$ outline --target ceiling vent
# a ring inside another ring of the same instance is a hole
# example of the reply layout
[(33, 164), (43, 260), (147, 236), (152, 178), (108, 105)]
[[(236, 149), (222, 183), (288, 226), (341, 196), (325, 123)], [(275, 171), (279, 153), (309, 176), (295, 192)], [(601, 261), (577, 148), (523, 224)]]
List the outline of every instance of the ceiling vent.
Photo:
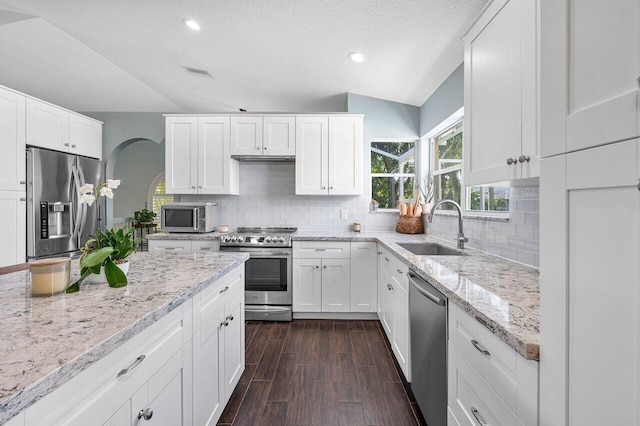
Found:
[(188, 67), (184, 66), (183, 68), (187, 70), (189, 72), (194, 74), (211, 78), (213, 78), (213, 77), (208, 71), (200, 69)]

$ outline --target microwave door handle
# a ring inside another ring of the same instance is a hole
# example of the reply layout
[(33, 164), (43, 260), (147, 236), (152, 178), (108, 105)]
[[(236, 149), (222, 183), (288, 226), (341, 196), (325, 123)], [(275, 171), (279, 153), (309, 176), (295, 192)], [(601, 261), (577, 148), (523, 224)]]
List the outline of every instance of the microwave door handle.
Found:
[(198, 208), (194, 208), (193, 211), (193, 217), (194, 225), (193, 229), (197, 231), (198, 229)]

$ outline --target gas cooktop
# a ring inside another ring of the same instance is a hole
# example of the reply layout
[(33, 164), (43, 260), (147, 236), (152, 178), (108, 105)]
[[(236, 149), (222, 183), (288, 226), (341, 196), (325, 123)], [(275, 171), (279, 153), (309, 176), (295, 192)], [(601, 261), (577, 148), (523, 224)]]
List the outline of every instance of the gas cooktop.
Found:
[(239, 227), (236, 232), (220, 236), (221, 247), (229, 247), (233, 246), (246, 247), (291, 247), (291, 236), (296, 233), (297, 228), (287, 227)]

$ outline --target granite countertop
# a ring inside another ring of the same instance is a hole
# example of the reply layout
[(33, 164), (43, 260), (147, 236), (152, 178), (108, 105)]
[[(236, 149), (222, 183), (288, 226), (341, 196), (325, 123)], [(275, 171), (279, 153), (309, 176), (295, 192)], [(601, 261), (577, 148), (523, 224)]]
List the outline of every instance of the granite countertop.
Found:
[(365, 233), (343, 232), (298, 232), (294, 237), (294, 241), (375, 241), (380, 243), (394, 254), (420, 276), (449, 298), (449, 301), (455, 303), (486, 326), (490, 331), (527, 359), (539, 360), (539, 269), (469, 248), (464, 248), (465, 256), (423, 256), (415, 255), (397, 244), (404, 242), (433, 242), (454, 248), (456, 243), (429, 236), (400, 234), (393, 232)]
[(174, 233), (160, 232), (146, 235), (145, 237), (149, 240), (219, 240), (220, 236), (225, 235), (215, 231), (216, 232), (202, 233)]
[[(128, 275), (129, 286), (113, 290), (106, 284), (83, 284), (79, 293), (37, 298), (30, 297), (29, 271), (22, 271), (0, 276), (0, 328), (2, 338), (0, 342), (0, 423), (4, 422), (37, 400), (55, 389), (106, 355), (248, 259), (248, 255), (240, 253), (136, 253), (130, 257), (131, 266)], [(72, 283), (79, 276), (76, 260), (72, 266)]]

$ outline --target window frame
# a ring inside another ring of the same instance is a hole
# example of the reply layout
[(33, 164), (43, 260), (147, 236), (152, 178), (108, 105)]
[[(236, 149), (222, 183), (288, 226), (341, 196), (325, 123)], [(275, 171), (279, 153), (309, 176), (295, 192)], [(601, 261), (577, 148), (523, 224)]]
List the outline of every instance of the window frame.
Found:
[[(427, 161), (428, 167), (425, 171), (425, 177), (429, 174), (433, 176), (446, 174), (455, 171), (460, 170), (461, 197), (460, 203), (465, 217), (474, 218), (488, 218), (509, 219), (509, 212), (474, 210), (469, 209), (471, 197), (471, 187), (465, 185), (464, 172), (464, 158), (462, 158), (459, 165), (451, 166), (435, 171), (435, 157), (434, 153), (435, 145), (435, 140), (456, 126), (461, 125), (460, 130), (463, 134), (463, 147), (466, 142), (464, 135), (464, 107), (462, 107), (435, 127), (429, 132), (421, 138), (422, 144), (427, 143), (429, 156)], [(436, 215), (451, 216), (457, 216), (457, 212), (439, 209), (435, 213)], [(511, 186), (507, 181), (504, 186), (510, 187)]]
[[(163, 171), (157, 175), (153, 178), (150, 185), (148, 189), (147, 200), (147, 206), (152, 207), (151, 211), (153, 211), (153, 197), (160, 194), (155, 194), (155, 190), (159, 183), (164, 181), (166, 185), (166, 173)], [(160, 215), (158, 212), (156, 219), (156, 223), (160, 226)], [(175, 202), (175, 194), (164, 194), (170, 196), (172, 196)]]
[[(421, 138), (373, 138), (369, 140), (367, 161), (369, 177), (369, 200), (373, 199), (373, 178), (388, 177), (409, 178), (413, 177), (414, 182), (420, 182), (422, 177), (420, 155)], [(371, 161), (372, 143), (384, 143), (386, 142), (397, 143), (414, 143), (414, 173), (371, 173)], [(389, 213), (398, 212), (398, 208), (379, 208), (376, 212), (385, 213)]]

